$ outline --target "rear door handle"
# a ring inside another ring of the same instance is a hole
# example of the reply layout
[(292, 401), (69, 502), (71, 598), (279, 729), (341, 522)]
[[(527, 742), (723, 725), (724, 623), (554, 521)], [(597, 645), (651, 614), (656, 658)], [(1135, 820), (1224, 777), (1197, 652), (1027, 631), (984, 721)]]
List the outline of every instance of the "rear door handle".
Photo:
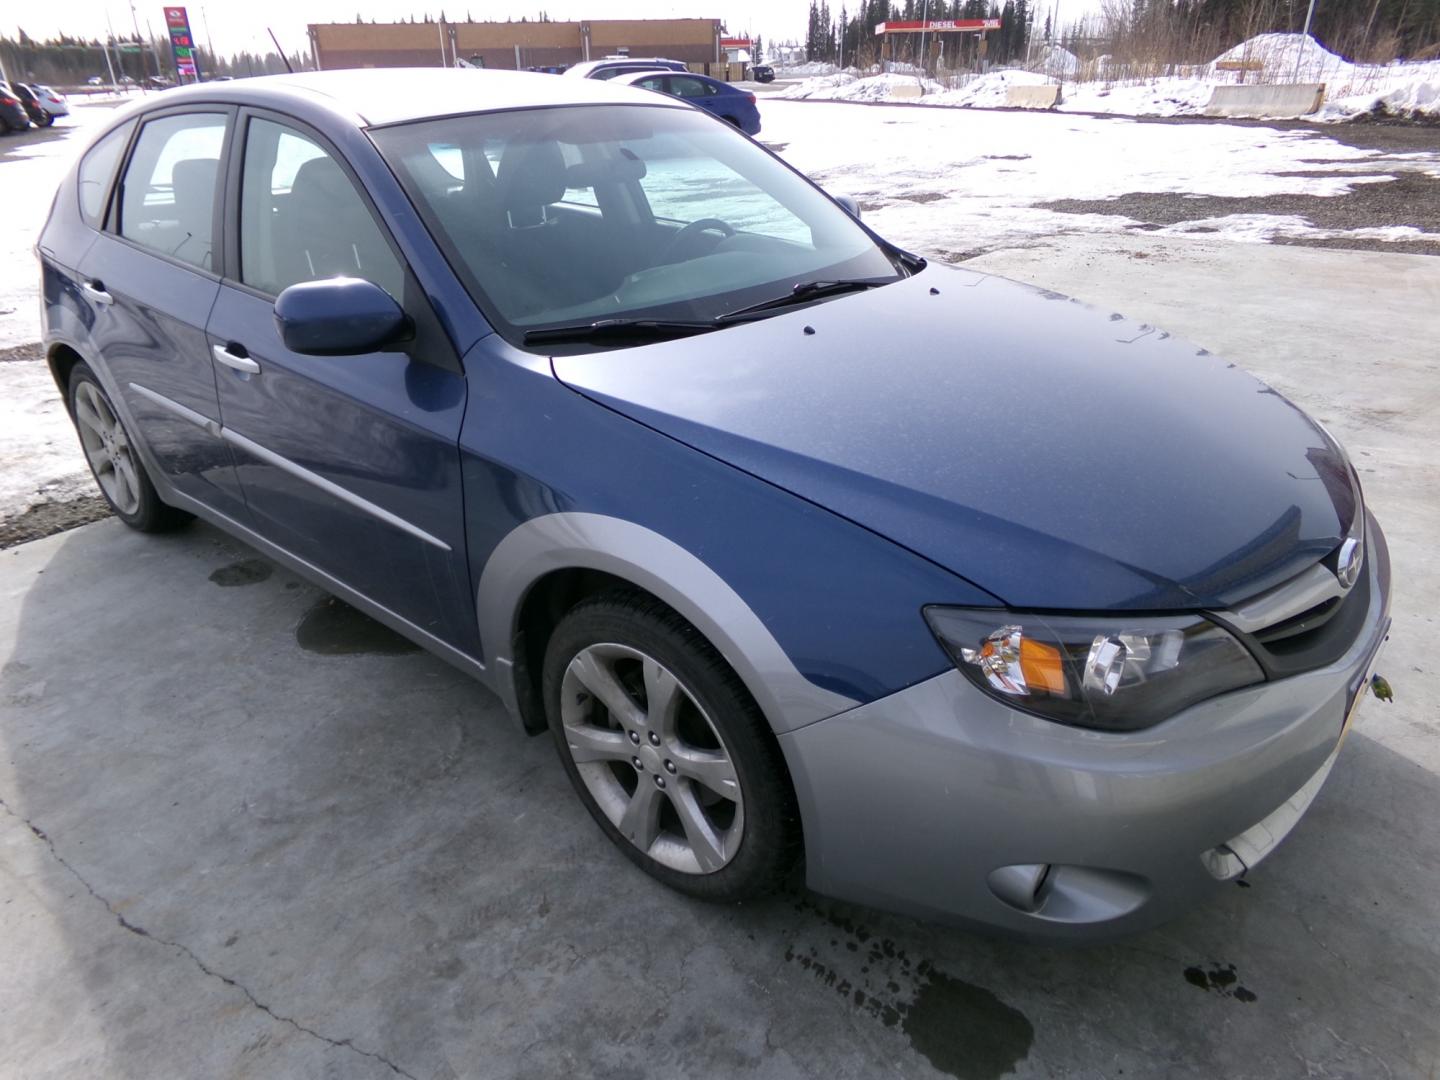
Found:
[(260, 373), (260, 365), (254, 360), (249, 357), (244, 347), (233, 343), (229, 343), (225, 345), (214, 345), (212, 349), (215, 359), (220, 363), (235, 370), (251, 374)]
[(114, 298), (109, 292), (105, 290), (102, 283), (98, 281), (82, 283), (81, 288), (84, 295), (93, 302), (100, 305), (108, 305), (113, 304)]

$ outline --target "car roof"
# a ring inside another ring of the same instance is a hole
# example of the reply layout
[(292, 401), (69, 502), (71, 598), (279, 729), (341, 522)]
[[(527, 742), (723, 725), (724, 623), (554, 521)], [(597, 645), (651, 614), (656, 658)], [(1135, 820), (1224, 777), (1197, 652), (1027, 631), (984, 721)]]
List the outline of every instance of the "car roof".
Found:
[(658, 104), (651, 92), (614, 85), (608, 80), (562, 79), (550, 74), (478, 69), (409, 68), (379, 68), (306, 72), (241, 79), (223, 83), (202, 83), (173, 88), (143, 102), (143, 108), (166, 108), (190, 102), (223, 102), (277, 108), (299, 100), (360, 126), (375, 126), (441, 116), (534, 107), (594, 104)]

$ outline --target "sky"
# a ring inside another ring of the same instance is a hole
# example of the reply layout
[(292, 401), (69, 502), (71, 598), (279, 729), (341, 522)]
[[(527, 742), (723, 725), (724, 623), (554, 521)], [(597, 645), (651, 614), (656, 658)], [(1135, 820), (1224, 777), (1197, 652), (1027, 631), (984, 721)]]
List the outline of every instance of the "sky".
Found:
[[(463, 19), (467, 12), (476, 19), (534, 18), (542, 8), (554, 20), (695, 17), (722, 19), (731, 33), (760, 33), (768, 40), (803, 39), (810, 0), (532, 0), (419, 0), (418, 4), (392, 0), (229, 0), (193, 1), (188, 5), (192, 29), (202, 45), (210, 44), (220, 54), (271, 51), (265, 27), (273, 29), (288, 53), (307, 50), (306, 26), (310, 23), (353, 21), (358, 12), (367, 20), (385, 21), (443, 13), (450, 19)], [(63, 32), (78, 36), (100, 36), (106, 32), (107, 14), (117, 33), (133, 32), (132, 10), (124, 0), (47, 0), (42, 4), (25, 4), (15, 0), (0, 17), (0, 35), (13, 37), (18, 27), (37, 39)], [(164, 25), (161, 0), (146, 0), (134, 7), (141, 33), (147, 33), (147, 22), (162, 37)], [(1057, 0), (1061, 25), (1099, 9), (1100, 0)], [(831, 0), (831, 6), (837, 16), (841, 0)]]

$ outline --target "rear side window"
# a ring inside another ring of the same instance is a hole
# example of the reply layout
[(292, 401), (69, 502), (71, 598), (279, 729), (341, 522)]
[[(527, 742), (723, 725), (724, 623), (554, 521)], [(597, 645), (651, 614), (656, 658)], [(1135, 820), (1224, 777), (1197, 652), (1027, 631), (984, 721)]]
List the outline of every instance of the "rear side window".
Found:
[[(294, 283), (335, 276), (363, 278), (378, 285), (403, 304), (405, 271), (343, 167), (323, 148), (298, 130), (256, 117), (248, 125), (242, 181), (240, 224), (241, 281), (272, 296)], [(464, 175), (464, 161), (451, 145), (432, 149), (432, 159), (449, 186)]]
[(673, 76), (670, 80), (670, 91), (674, 96), (690, 99), (712, 96), (715, 92), (711, 87), (697, 79), (689, 76)]
[(212, 269), (212, 245), (215, 199), (220, 161), (228, 116), (221, 113), (198, 113), (168, 116), (147, 122), (142, 129), (122, 180), (119, 234), (148, 248), (207, 270)]
[(77, 184), (80, 212), (85, 223), (96, 228), (102, 227), (107, 194), (118, 163), (135, 124), (130, 121), (103, 137), (84, 155), (77, 172)]

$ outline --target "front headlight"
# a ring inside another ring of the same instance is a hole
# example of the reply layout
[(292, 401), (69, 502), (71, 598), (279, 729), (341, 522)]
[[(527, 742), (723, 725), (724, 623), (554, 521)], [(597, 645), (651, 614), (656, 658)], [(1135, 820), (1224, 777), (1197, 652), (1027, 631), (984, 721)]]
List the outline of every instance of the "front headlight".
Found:
[(923, 609), (927, 622), (960, 671), (985, 692), (1007, 704), (1065, 724), (1118, 732), (1149, 727), (1193, 704), (1219, 694), (1263, 681), (1263, 671), (1245, 648), (1227, 631), (1199, 616), (1086, 617), (1024, 614), (994, 610), (931, 606)]

